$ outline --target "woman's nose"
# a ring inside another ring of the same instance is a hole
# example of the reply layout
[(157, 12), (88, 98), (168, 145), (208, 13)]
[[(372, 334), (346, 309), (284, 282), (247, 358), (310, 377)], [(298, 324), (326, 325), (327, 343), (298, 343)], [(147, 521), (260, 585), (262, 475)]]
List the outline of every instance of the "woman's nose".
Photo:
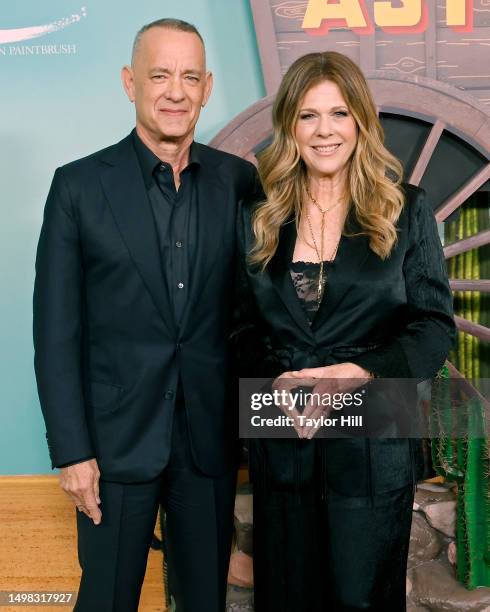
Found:
[(332, 135), (333, 131), (330, 117), (326, 116), (320, 116), (317, 126), (316, 132), (318, 136), (328, 137), (328, 136)]

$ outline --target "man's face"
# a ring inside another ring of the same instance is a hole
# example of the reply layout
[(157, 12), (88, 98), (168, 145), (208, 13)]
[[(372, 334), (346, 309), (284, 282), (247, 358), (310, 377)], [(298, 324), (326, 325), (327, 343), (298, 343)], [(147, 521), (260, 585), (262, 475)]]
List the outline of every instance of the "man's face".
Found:
[(127, 96), (135, 103), (137, 127), (149, 138), (155, 142), (174, 142), (178, 143), (193, 139), (194, 129), (202, 107), (208, 100), (212, 86), (212, 74), (206, 71), (204, 46), (198, 36), (193, 33), (178, 31), (155, 26), (143, 34), (133, 60), (133, 66), (123, 68), (122, 77)]

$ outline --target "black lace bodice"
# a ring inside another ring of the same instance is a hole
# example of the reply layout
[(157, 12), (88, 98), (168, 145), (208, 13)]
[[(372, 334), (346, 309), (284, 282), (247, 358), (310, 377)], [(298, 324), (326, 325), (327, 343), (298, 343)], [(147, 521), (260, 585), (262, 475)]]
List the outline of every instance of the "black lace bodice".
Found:
[[(306, 313), (308, 320), (311, 325), (318, 310), (319, 305), (317, 299), (318, 280), (320, 267), (320, 263), (310, 262), (298, 261), (290, 263), (290, 275), (299, 300)], [(324, 261), (323, 295), (326, 287), (326, 281), (332, 261)]]

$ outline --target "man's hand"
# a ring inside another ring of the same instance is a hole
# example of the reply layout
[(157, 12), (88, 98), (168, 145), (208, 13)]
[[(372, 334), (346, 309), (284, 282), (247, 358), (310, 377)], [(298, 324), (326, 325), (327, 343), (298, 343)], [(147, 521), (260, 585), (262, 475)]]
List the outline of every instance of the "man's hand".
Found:
[(95, 525), (99, 525), (101, 521), (102, 515), (99, 506), (100, 502), (99, 493), (99, 482), (100, 474), (97, 463), (95, 459), (91, 459), (86, 461), (60, 469), (59, 479), (61, 488), (65, 491), (75, 504), (78, 510), (84, 513), (93, 520)]

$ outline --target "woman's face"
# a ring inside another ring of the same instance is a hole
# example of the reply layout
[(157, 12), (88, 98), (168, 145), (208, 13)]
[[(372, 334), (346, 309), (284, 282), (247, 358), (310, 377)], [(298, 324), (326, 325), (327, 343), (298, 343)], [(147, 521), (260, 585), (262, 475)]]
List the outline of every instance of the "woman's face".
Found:
[(316, 177), (340, 178), (346, 172), (349, 162), (357, 143), (357, 126), (338, 87), (334, 82), (326, 80), (308, 90), (300, 104), (298, 117), (294, 133), (301, 157), (306, 165), (309, 174)]

